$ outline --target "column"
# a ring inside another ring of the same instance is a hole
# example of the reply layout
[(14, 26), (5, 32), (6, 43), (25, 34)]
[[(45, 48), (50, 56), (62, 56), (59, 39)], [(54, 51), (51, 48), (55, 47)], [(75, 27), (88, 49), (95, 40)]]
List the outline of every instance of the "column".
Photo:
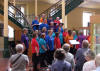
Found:
[(66, 14), (65, 19), (65, 25), (64, 23), (65, 28), (68, 28), (68, 24), (67, 26), (68, 22), (68, 16)]
[(62, 0), (62, 23), (64, 23), (64, 28), (66, 28), (65, 25), (66, 25), (65, 22), (65, 0)]
[(8, 43), (8, 0), (4, 0), (4, 50), (3, 54), (4, 58), (8, 58), (9, 56)]
[(35, 0), (35, 16), (37, 16), (37, 0)]
[(16, 0), (13, 0), (13, 4), (15, 7), (16, 3)]

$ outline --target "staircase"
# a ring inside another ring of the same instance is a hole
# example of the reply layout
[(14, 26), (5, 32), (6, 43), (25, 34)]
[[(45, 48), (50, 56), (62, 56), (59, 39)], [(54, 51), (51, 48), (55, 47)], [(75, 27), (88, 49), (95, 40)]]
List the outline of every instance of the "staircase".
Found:
[[(23, 13), (17, 8), (12, 4), (9, 2), (8, 3), (8, 16), (9, 20), (13, 22), (15, 24), (21, 28), (27, 27), (31, 26), (30, 25), (27, 20)], [(0, 10), (0, 14), (4, 15), (3, 5), (2, 7), (1, 5)]]
[[(62, 3), (61, 5), (62, 1), (63, 0), (58, 1), (56, 4), (55, 4), (50, 7), (39, 15), (39, 19), (42, 15), (42, 14), (46, 14), (46, 16), (48, 19), (51, 15), (54, 20), (56, 17), (60, 17), (61, 19), (62, 15), (61, 17), (62, 11)], [(65, 15), (72, 11), (74, 9), (84, 1), (85, 0), (65, 0)]]
[[(8, 19), (14, 23), (16, 25), (22, 29), (24, 28), (28, 28), (29, 32), (29, 34), (27, 35), (31, 36), (32, 32), (32, 28), (28, 21), (27, 20), (24, 14), (17, 8), (12, 4), (9, 2), (8, 3)], [(1, 6), (0, 7), (0, 14), (3, 15), (4, 15), (4, 11), (3, 8), (5, 7)]]

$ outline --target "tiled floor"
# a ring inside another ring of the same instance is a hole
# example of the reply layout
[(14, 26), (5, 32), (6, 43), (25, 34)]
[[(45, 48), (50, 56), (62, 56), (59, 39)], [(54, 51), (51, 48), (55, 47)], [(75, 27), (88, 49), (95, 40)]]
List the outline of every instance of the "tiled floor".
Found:
[(0, 58), (0, 71), (6, 71), (8, 66), (8, 59), (2, 58)]

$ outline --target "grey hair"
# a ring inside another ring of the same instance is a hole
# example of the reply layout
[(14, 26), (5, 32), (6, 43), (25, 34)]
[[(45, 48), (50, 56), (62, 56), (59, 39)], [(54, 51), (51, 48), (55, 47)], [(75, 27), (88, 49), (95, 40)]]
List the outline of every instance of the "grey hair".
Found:
[(16, 51), (19, 53), (23, 51), (24, 50), (24, 46), (21, 44), (17, 44), (16, 47)]
[(94, 51), (93, 51), (90, 49), (88, 49), (85, 53), (84, 55), (87, 57), (88, 57), (92, 60), (93, 59), (95, 59), (95, 55)]
[(71, 51), (70, 50), (70, 45), (66, 43), (61, 47), (67, 52)]
[(25, 28), (22, 30), (25, 31), (29, 29)]
[(83, 40), (82, 45), (83, 48), (88, 48), (89, 47), (89, 43), (88, 40)]
[(95, 62), (97, 67), (100, 66), (100, 53), (96, 55)]

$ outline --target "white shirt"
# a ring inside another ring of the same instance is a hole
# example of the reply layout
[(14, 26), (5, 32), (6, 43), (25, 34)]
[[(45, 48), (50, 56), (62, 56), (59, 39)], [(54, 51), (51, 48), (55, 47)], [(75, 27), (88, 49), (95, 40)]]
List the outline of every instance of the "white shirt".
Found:
[(92, 71), (96, 69), (95, 62), (94, 60), (90, 60), (92, 61), (85, 62), (83, 66), (83, 71)]

